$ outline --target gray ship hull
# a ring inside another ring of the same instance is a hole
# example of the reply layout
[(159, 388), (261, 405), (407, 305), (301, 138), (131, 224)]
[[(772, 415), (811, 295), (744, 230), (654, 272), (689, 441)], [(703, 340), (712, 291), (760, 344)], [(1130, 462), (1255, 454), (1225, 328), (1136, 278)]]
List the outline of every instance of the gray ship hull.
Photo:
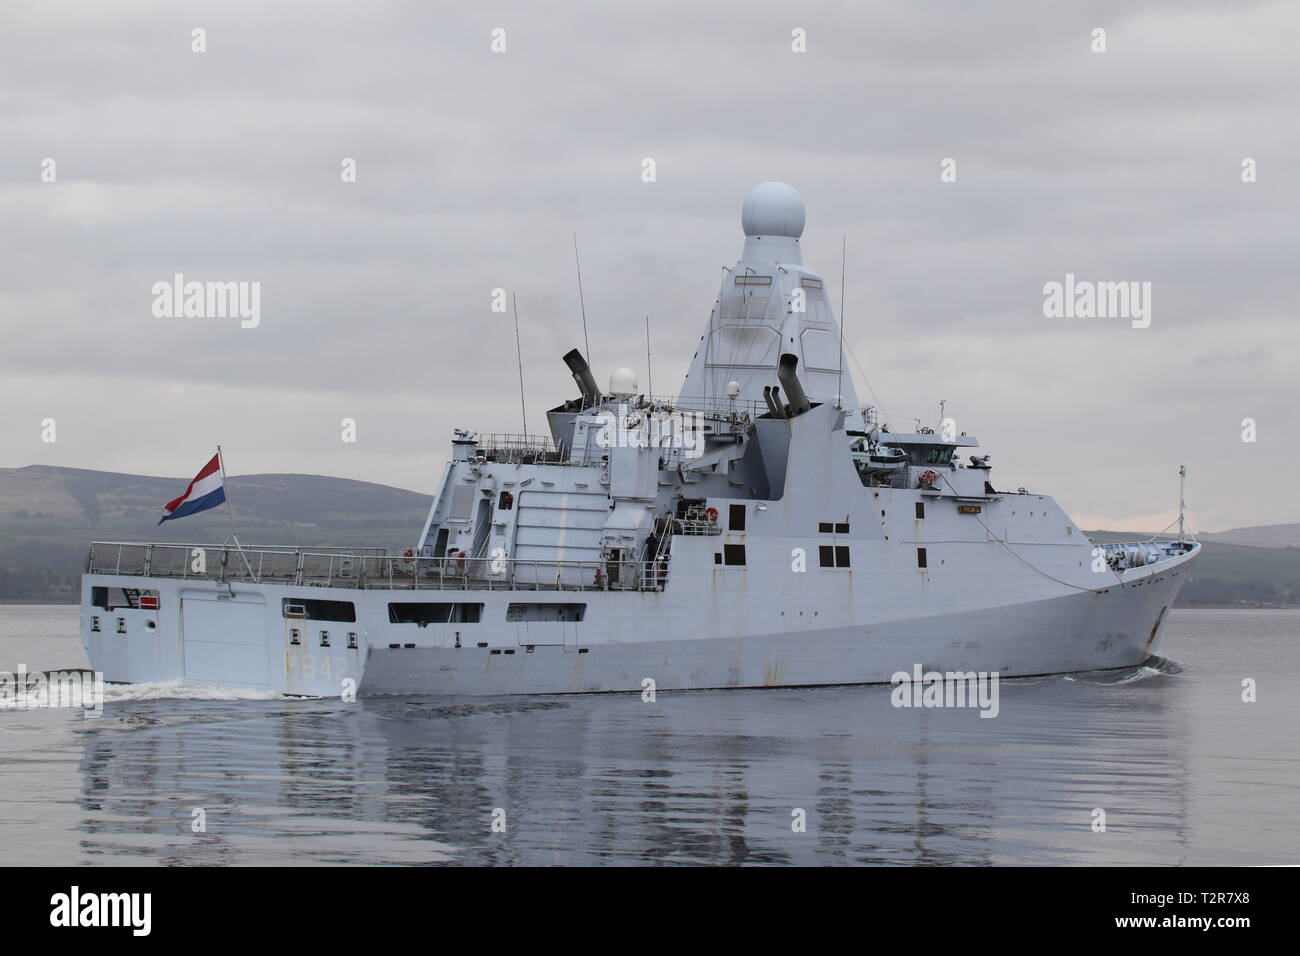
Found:
[[(709, 636), (720, 623), (691, 627), (702, 616), (674, 604), (668, 591), (643, 594), (607, 592), (438, 591), (439, 602), (483, 604), (480, 620), (469, 623), (394, 623), (390, 603), (429, 595), (389, 590), (218, 583), (116, 575), (86, 575), (84, 581), (82, 629), (92, 666), (112, 682), (188, 682), (306, 696), (375, 695), (486, 695), (579, 693), (804, 686), (889, 682), (898, 671), (984, 671), (1010, 677), (1133, 666), (1158, 652), (1163, 622), (1199, 546), (1183, 555), (1126, 573), (1123, 584), (1010, 604), (893, 620), (816, 624), (794, 630)], [(523, 597), (553, 601), (581, 597), (591, 612), (583, 622), (508, 622), (507, 607)], [(354, 606), (355, 622), (332, 622), (285, 618), (281, 608), (304, 597)], [(158, 608), (97, 608), (96, 589), (149, 589), (158, 595)], [(661, 639), (634, 637), (657, 630), (667, 636)]]
[(1006, 677), (1136, 666), (1158, 651), (1163, 611), (1172, 600), (1181, 578), (1162, 576), (1147, 587), (1117, 589), (1100, 596), (1092, 592), (986, 610), (866, 625), (729, 638), (700, 637), (629, 644), (596, 644), (581, 654), (550, 646), (507, 656), (479, 648), (384, 648), (371, 651), (362, 688), (370, 694), (445, 694), (580, 693), (642, 690), (650, 678), (658, 690), (777, 687), (888, 683), (896, 672), (911, 673), (918, 663), (926, 671), (994, 672)]

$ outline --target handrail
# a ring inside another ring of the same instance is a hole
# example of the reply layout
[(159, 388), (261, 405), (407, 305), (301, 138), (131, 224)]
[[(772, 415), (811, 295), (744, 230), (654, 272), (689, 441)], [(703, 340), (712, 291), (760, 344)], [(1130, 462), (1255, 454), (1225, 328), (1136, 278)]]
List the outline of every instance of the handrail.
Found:
[[(666, 581), (667, 557), (656, 557), (655, 561), (623, 560), (579, 561), (502, 558), (439, 558), (391, 554), (379, 549), (242, 548), (235, 547), (161, 543), (93, 542), (86, 573), (162, 578), (203, 579), (226, 582), (239, 581), (301, 586), (424, 590), (662, 590)], [(200, 572), (193, 569), (193, 553), (197, 548), (205, 552)]]

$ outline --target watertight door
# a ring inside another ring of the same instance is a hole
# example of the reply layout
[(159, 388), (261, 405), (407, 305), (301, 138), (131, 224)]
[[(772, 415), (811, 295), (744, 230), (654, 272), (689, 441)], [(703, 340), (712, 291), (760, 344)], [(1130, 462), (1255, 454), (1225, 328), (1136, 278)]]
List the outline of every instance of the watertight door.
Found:
[(571, 628), (573, 624), (559, 621), (524, 621), (516, 622), (519, 646), (532, 645), (559, 645), (565, 643), (566, 629)]
[(260, 598), (253, 599), (217, 600), (216, 595), (184, 596), (181, 601), (184, 667), (185, 679), (200, 684), (236, 685), (259, 688), (269, 687), (266, 605)]

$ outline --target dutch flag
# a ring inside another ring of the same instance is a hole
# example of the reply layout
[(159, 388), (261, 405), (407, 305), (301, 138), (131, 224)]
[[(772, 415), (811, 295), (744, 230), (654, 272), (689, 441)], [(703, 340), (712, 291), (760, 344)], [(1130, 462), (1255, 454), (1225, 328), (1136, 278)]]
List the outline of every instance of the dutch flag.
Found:
[(158, 523), (190, 515), (216, 507), (226, 502), (219, 451), (199, 472), (186, 489), (185, 493), (165, 505), (165, 513)]

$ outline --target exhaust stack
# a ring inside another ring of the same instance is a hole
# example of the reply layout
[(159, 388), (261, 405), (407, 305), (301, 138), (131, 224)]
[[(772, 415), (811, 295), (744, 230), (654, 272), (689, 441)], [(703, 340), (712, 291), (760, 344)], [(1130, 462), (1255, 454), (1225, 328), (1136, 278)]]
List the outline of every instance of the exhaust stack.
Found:
[(780, 402), (779, 389), (771, 386), (764, 386), (763, 393), (764, 400), (772, 417), (776, 419), (786, 419), (785, 411)]
[(811, 405), (796, 374), (798, 359), (794, 354), (786, 353), (780, 357), (778, 369), (778, 378), (786, 393), (789, 398), (789, 417), (795, 417), (810, 410)]
[(575, 349), (571, 350), (563, 356), (563, 360), (569, 369), (579, 389), (582, 396), (584, 407), (592, 407), (599, 404), (602, 398), (593, 375), (587, 362), (579, 350)]

